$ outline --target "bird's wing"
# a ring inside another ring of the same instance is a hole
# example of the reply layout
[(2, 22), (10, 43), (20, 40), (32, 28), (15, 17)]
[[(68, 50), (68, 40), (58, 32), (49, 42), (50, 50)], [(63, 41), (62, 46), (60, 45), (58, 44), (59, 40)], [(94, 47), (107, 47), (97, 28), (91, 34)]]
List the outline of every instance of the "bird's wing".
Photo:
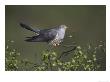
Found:
[(53, 30), (49, 30), (45, 29), (43, 30), (41, 30), (38, 36), (26, 37), (28, 38), (24, 41), (31, 42), (49, 42), (55, 39), (57, 35), (57, 32)]
[(48, 40), (49, 41), (53, 40), (56, 36), (57, 35), (57, 31), (53, 29), (48, 29), (50, 30), (42, 30), (41, 32), (41, 36), (43, 33), (44, 38)]
[(39, 35), (37, 36), (27, 37), (25, 38), (29, 38), (24, 41), (31, 42), (46, 42), (45, 39), (46, 38), (44, 38)]
[(21, 22), (20, 25), (22, 27), (33, 32), (38, 33), (39, 33), (40, 30), (38, 29), (34, 30), (32, 27)]

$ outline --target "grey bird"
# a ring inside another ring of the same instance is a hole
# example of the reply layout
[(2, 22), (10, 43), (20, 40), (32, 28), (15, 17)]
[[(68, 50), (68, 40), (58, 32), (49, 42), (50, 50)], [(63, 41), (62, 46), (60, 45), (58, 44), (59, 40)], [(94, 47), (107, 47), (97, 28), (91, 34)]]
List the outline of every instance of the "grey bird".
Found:
[(55, 46), (59, 45), (63, 40), (65, 35), (65, 33), (67, 26), (65, 25), (59, 25), (59, 26), (47, 29), (41, 29), (43, 30), (39, 29), (34, 29), (30, 26), (25, 24), (26, 23), (20, 23), (20, 26), (35, 33), (36, 33), (36, 35), (31, 37), (26, 37), (28, 38), (24, 41), (31, 42), (47, 42), (52, 45)]

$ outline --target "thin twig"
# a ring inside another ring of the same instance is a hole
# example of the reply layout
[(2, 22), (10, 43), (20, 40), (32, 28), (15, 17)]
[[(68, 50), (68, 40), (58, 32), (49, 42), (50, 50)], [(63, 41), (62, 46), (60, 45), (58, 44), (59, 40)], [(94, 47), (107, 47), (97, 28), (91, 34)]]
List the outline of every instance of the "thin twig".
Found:
[(68, 54), (76, 49), (76, 46), (73, 46), (75, 47), (71, 49), (66, 51), (62, 52), (59, 58), (57, 59), (61, 59), (61, 57), (67, 54)]

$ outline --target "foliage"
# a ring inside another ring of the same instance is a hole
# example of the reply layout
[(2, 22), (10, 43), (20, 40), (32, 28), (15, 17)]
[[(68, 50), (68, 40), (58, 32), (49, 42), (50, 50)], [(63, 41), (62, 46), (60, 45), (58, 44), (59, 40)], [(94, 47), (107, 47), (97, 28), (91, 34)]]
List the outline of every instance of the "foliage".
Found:
[(15, 49), (10, 49), (8, 45), (6, 47), (6, 52), (5, 50), (6, 55), (5, 56), (5, 70), (8, 70), (13, 71), (18, 69), (18, 61), (19, 63), (18, 57), (20, 56), (20, 52), (19, 54)]
[[(42, 52), (41, 57), (42, 62), (39, 64), (34, 63), (28, 60), (20, 60), (20, 53), (19, 53), (14, 49), (9, 48), (9, 46), (6, 46), (6, 52), (5, 65), (5, 69), (8, 71), (25, 70), (24, 71), (30, 70), (37, 71), (95, 71), (102, 70), (104, 71), (106, 69), (105, 64), (99, 63), (99, 59), (97, 57), (97, 52), (99, 52), (99, 50), (105, 54), (105, 48), (102, 44), (95, 47), (94, 47), (90, 45), (86, 48), (82, 48), (81, 46), (77, 46), (75, 50), (71, 51), (72, 52), (67, 53), (69, 51), (65, 51), (65, 52), (67, 55), (65, 55), (63, 51), (62, 54), (57, 54), (55, 51), (51, 50), (47, 50)], [(71, 55), (69, 54), (71, 53), (72, 56), (71, 57), (68, 61), (64, 61), (66, 60), (62, 59), (68, 55)]]

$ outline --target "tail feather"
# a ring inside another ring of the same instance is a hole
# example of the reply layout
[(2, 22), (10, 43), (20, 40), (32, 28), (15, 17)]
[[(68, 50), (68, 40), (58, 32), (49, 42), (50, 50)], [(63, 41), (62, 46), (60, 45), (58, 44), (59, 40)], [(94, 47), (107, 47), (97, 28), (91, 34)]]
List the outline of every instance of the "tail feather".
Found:
[(25, 24), (25, 23), (20, 22), (20, 26), (28, 30), (32, 31), (36, 33), (39, 33), (40, 30), (39, 29), (35, 30), (30, 26)]

